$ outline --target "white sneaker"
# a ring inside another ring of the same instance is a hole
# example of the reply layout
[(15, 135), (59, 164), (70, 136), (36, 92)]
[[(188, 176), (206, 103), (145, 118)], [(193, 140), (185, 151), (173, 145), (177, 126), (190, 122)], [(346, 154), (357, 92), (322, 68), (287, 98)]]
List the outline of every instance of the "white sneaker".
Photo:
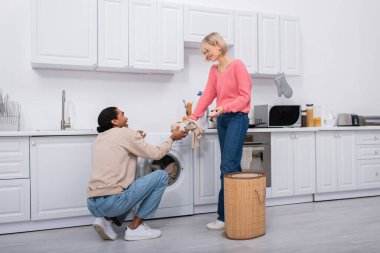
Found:
[(127, 240), (137, 240), (152, 239), (160, 237), (162, 234), (163, 233), (159, 230), (150, 228), (147, 224), (143, 223), (140, 226), (133, 230), (128, 227), (127, 228), (126, 230), (124, 239)]
[(101, 218), (96, 218), (93, 224), (93, 226), (96, 231), (102, 239), (107, 240), (114, 240), (117, 238), (117, 234), (116, 233), (113, 229), (111, 223), (112, 222), (107, 220), (103, 217)]
[(224, 229), (225, 225), (225, 223), (223, 221), (217, 220), (213, 222), (207, 224), (207, 228), (210, 229), (215, 230)]

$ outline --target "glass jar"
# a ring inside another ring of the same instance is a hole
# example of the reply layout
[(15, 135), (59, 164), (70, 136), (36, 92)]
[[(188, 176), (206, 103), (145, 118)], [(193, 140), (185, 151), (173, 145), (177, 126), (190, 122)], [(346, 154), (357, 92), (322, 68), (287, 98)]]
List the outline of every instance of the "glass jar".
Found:
[(306, 115), (307, 127), (313, 127), (314, 125), (313, 107), (313, 104), (307, 104), (306, 107)]
[(307, 125), (307, 119), (306, 110), (301, 110), (301, 127), (306, 127)]
[(314, 119), (313, 118), (314, 123), (313, 121), (315, 127), (320, 127), (321, 125), (321, 110), (320, 106), (315, 106), (314, 109), (313, 115)]

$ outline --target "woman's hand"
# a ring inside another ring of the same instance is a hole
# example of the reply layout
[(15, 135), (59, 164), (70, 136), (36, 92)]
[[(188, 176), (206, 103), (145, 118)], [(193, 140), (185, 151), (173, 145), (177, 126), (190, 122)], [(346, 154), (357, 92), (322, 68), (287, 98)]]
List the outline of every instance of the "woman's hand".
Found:
[(224, 111), (223, 107), (221, 106), (219, 107), (217, 107), (212, 110), (210, 116), (209, 114), (209, 118), (215, 118), (221, 115)]

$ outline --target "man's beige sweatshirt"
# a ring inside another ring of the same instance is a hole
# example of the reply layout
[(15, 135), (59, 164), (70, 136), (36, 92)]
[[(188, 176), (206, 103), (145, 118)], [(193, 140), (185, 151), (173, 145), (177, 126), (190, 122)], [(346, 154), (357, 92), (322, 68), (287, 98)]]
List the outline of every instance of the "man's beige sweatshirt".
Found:
[(155, 146), (147, 143), (140, 133), (129, 128), (124, 127), (122, 128), (113, 128), (99, 134), (95, 141), (93, 149), (93, 163), (92, 176), (87, 189), (88, 197), (94, 197), (117, 194), (121, 192), (129, 186), (134, 181), (138, 156), (144, 158), (149, 159), (158, 160), (165, 156), (169, 151), (174, 141), (170, 137), (159, 146)]

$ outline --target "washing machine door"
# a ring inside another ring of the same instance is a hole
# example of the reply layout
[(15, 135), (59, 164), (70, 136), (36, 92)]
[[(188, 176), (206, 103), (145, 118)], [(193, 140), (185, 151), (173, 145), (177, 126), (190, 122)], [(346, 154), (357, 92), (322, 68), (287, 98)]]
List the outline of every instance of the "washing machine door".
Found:
[(175, 184), (179, 177), (181, 172), (181, 165), (177, 159), (172, 155), (168, 154), (159, 160), (152, 160), (139, 158), (138, 161), (138, 171), (139, 177), (145, 176), (146, 175), (157, 170), (164, 170), (168, 175), (168, 186)]

